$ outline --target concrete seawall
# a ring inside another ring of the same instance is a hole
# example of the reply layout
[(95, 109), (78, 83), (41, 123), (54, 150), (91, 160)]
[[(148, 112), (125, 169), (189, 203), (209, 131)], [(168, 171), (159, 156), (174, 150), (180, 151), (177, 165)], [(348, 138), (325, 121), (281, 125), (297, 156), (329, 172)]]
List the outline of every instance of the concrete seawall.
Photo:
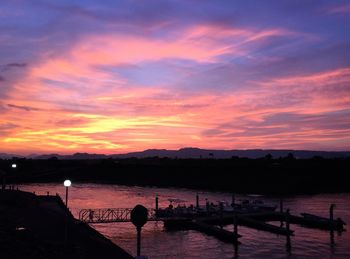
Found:
[(133, 257), (101, 234), (86, 224), (76, 220), (65, 206), (63, 202), (59, 196), (38, 196), (34, 194), (26, 192), (10, 190), (2, 190), (0, 193), (0, 258), (37, 258), (102, 258), (106, 259), (111, 258), (120, 258), (131, 259)]

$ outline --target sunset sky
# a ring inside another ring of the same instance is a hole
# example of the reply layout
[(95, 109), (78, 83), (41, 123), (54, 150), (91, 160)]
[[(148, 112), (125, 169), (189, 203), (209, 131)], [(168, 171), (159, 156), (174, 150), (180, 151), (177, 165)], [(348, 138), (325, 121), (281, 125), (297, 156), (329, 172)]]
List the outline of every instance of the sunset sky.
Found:
[(155, 148), (177, 149), (184, 147), (193, 147), (217, 149), (250, 149), (254, 148), (328, 150), (350, 150), (350, 1), (326, 1), (296, 0), (285, 1), (185, 0), (136, 0), (124, 1), (60, 0), (54, 1), (0, 0), (0, 152), (23, 154), (52, 152), (64, 154), (82, 152), (111, 154)]

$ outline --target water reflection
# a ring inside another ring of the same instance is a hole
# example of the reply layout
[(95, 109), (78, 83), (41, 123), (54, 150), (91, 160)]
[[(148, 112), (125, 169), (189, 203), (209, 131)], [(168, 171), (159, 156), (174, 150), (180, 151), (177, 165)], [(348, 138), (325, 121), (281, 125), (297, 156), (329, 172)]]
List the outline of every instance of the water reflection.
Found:
[(335, 243), (334, 236), (334, 232), (332, 229), (330, 232), (330, 244), (332, 255), (334, 252)]
[[(214, 238), (195, 231), (184, 231), (168, 232), (164, 230), (162, 222), (149, 222), (144, 227), (142, 231), (143, 240), (142, 251), (151, 258), (204, 258), (256, 258), (323, 258), (327, 257), (340, 258), (350, 258), (350, 235), (341, 235), (326, 231), (305, 228), (297, 225), (290, 226), (296, 235), (290, 238), (276, 235), (240, 226), (238, 232), (243, 236), (240, 240), (241, 244), (236, 246), (222, 242)], [(81, 184), (73, 184), (70, 190), (69, 204), (73, 213), (77, 217), (81, 208), (131, 208), (138, 204), (142, 204), (149, 208), (154, 208), (156, 194), (158, 194), (160, 207), (165, 207), (169, 205), (168, 198), (180, 198), (186, 200), (188, 205), (196, 203), (196, 192), (188, 189), (155, 188), (145, 187), (132, 187), (113, 185)], [(342, 217), (345, 222), (350, 223), (350, 194), (326, 194), (322, 195), (289, 197), (283, 200), (283, 206), (290, 209), (292, 214), (307, 212), (326, 217), (329, 217), (329, 206), (334, 202), (337, 206), (334, 212), (334, 218)], [(112, 224), (100, 224), (93, 226), (99, 231), (108, 237), (114, 242), (132, 254), (136, 255), (136, 234), (135, 227), (130, 223), (114, 223)], [(64, 188), (61, 183), (56, 184), (38, 184), (19, 186), (23, 190), (34, 191), (38, 194), (45, 194), (49, 190), (51, 194), (58, 193), (64, 198)], [(233, 196), (229, 193), (209, 192), (200, 192), (199, 197), (200, 205), (205, 205), (205, 198), (214, 202), (225, 200), (231, 201)], [(263, 197), (269, 203), (279, 204), (280, 199), (275, 197)], [(230, 225), (223, 228), (232, 231), (234, 227)], [(236, 201), (245, 197), (235, 195)], [(278, 226), (281, 222), (273, 222)]]

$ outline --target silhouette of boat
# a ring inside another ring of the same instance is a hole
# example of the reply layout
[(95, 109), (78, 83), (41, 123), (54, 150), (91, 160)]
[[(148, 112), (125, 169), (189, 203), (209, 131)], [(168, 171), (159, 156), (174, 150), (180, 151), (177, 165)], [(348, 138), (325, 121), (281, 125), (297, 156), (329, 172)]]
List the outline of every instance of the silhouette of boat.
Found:
[[(194, 207), (193, 205), (186, 207), (185, 202), (187, 201), (180, 199), (168, 199), (170, 203), (168, 207), (163, 209), (158, 209), (156, 216), (160, 217), (187, 217), (191, 218), (195, 217), (213, 215), (217, 215), (222, 212), (226, 214), (237, 213), (246, 213), (267, 212), (271, 212), (276, 210), (277, 206), (265, 203), (261, 200), (257, 199), (252, 200), (248, 199), (241, 200), (240, 203), (231, 204), (226, 201), (218, 201), (215, 203), (207, 201), (205, 206)], [(257, 196), (252, 196), (255, 198)]]
[(271, 212), (276, 210), (277, 206), (276, 205), (268, 204), (264, 203), (264, 201), (259, 199), (255, 199), (251, 200), (247, 199), (243, 199), (239, 204), (235, 204), (234, 207), (235, 208), (242, 211), (252, 212), (267, 211)]
[(333, 220), (333, 223), (329, 218), (318, 216), (313, 214), (305, 213), (301, 213), (301, 215), (305, 218), (303, 219), (309, 220), (314, 222), (318, 222), (318, 223), (326, 225), (333, 224), (335, 228), (340, 229), (342, 229), (346, 224), (342, 219), (338, 218)]
[(164, 209), (159, 209), (156, 213), (157, 217), (193, 217), (197, 212), (194, 207), (193, 205), (186, 207), (185, 202), (186, 204), (186, 200), (175, 198), (171, 198), (167, 200), (170, 202), (170, 203), (168, 207)]

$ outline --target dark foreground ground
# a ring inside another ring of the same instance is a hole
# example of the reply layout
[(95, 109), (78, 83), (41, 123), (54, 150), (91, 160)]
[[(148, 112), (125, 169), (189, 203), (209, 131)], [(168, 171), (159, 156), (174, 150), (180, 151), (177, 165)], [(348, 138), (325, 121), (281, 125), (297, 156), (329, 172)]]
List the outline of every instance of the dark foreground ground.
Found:
[[(347, 179), (350, 172), (350, 158), (328, 159), (317, 157), (310, 159), (296, 159), (292, 156), (276, 159), (267, 156), (260, 159), (251, 159), (234, 157), (230, 159), (173, 159), (156, 157), (140, 159), (135, 158), (121, 159), (69, 160), (50, 159), (46, 160), (15, 159), (9, 160), (0, 160), (0, 168), (3, 178), (10, 183), (39, 182), (60, 182), (67, 178), (75, 182), (86, 182), (111, 183), (131, 185), (143, 185), (165, 187), (180, 187), (226, 191), (240, 193), (291, 194), (335, 192), (350, 192), (350, 186)], [(16, 169), (11, 168), (12, 163), (18, 164)]]
[[(5, 190), (0, 190), (0, 258), (5, 259), (20, 258), (37, 259), (75, 258), (73, 259), (92, 258), (122, 258), (129, 259), (133, 257), (87, 225), (82, 223), (77, 223), (61, 201), (59, 197), (53, 196), (38, 196), (26, 192)], [(67, 233), (66, 230), (66, 221), (67, 223)]]

